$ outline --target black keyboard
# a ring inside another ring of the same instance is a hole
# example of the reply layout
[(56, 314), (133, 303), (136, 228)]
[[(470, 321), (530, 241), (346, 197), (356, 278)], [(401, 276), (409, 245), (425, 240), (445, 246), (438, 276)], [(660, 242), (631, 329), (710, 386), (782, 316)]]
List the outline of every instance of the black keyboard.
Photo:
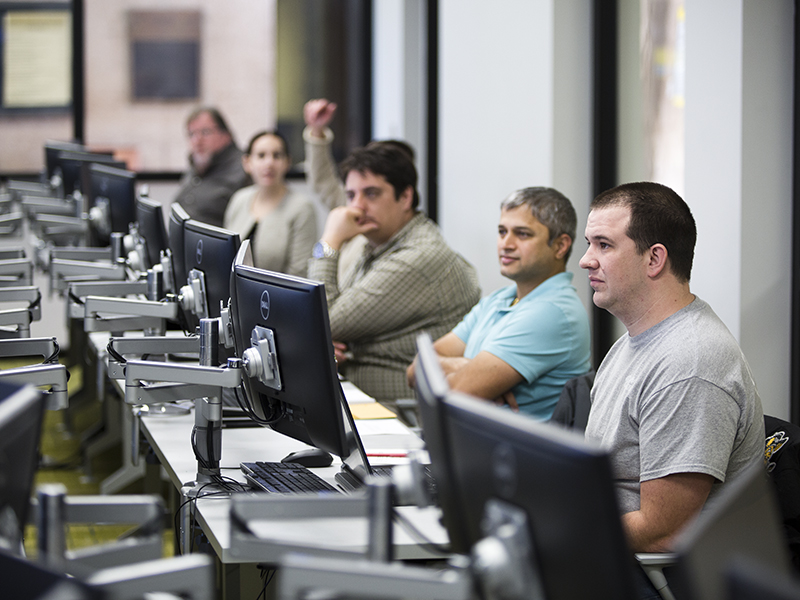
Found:
[[(343, 469), (336, 475), (336, 479), (346, 490), (351, 491), (357, 490), (363, 486), (363, 482), (358, 477), (352, 473)], [(425, 479), (425, 485), (431, 498), (435, 501), (438, 497), (437, 489), (435, 480), (430, 469), (430, 465), (423, 465), (423, 475)], [(372, 465), (371, 467), (373, 476), (390, 478), (392, 475), (393, 465)]]
[(240, 467), (252, 489), (274, 493), (332, 492), (339, 493), (337, 489), (304, 466), (293, 463), (269, 462), (256, 462), (254, 463), (241, 463)]

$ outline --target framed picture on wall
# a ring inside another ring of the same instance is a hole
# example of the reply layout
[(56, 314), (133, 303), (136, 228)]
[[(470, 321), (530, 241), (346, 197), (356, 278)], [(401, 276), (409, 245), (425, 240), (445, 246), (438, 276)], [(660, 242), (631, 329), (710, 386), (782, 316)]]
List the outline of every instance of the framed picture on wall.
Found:
[(200, 47), (201, 15), (199, 11), (147, 11), (131, 10), (128, 14), (132, 74), (131, 88), (134, 101), (157, 100), (192, 100), (200, 97)]

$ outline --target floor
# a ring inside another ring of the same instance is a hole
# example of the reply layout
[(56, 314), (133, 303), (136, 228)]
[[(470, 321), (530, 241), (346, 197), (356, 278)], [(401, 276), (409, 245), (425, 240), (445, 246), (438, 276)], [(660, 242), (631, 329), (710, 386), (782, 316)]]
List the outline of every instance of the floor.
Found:
[[(82, 389), (81, 368), (70, 367), (69, 387), (72, 404), (69, 413), (62, 411), (46, 411), (40, 443), (40, 465), (35, 477), (34, 490), (41, 484), (62, 483), (69, 495), (99, 495), (100, 482), (115, 471), (121, 464), (121, 451), (119, 447), (112, 448), (93, 457), (90, 464), (85, 461), (82, 450), (82, 441), (100, 421), (101, 407), (100, 403), (89, 398), (74, 403), (75, 395)], [(74, 524), (68, 526), (65, 534), (67, 549), (71, 550), (113, 541), (131, 528), (125, 525)], [(36, 528), (33, 523), (26, 527), (24, 544), (27, 556), (33, 558), (37, 555)], [(173, 531), (168, 525), (165, 531), (164, 556), (173, 556)], [(142, 493), (141, 484), (136, 483), (122, 492), (127, 493)], [(1, 368), (9, 368), (10, 364), (3, 364)]]

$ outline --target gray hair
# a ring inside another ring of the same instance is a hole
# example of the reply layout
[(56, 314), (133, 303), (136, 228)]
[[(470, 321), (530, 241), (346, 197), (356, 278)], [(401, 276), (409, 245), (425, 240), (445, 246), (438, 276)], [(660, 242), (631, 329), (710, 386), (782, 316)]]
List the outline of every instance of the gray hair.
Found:
[[(549, 234), (548, 244), (552, 244), (555, 239), (563, 234), (568, 235), (574, 244), (577, 225), (577, 215), (569, 199), (555, 189), (546, 187), (529, 187), (512, 192), (501, 204), (501, 211), (511, 210), (524, 205), (528, 207), (535, 218), (548, 228)], [(569, 259), (572, 249), (572, 244), (565, 255), (565, 264)]]

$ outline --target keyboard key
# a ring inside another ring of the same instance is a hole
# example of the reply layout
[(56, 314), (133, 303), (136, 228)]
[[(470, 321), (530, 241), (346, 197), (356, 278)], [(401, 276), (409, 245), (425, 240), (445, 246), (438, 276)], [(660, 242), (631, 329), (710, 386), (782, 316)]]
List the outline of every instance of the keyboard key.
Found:
[(285, 494), (313, 492), (325, 492), (340, 493), (337, 489), (307, 468), (298, 464), (274, 462), (258, 462), (252, 463), (241, 463), (240, 467), (251, 487), (255, 489), (273, 493), (281, 493)]

